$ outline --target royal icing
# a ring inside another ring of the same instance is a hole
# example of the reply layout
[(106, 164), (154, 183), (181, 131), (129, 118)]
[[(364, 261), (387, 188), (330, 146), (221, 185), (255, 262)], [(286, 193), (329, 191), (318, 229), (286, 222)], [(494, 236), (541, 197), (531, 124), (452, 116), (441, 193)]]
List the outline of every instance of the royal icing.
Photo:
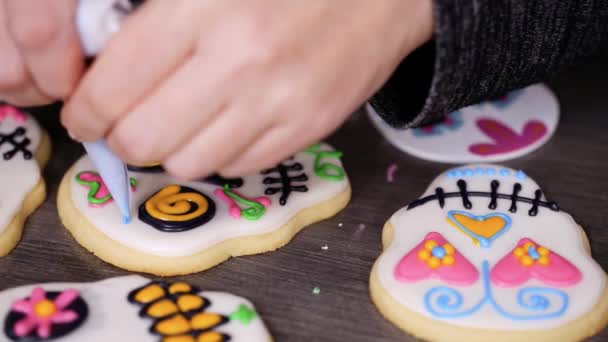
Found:
[(28, 115), (12, 107), (5, 105), (0, 105), (0, 175), (0, 186), (2, 190), (0, 194), (0, 236), (20, 209), (26, 197), (40, 181), (40, 168), (34, 157), (41, 140), (41, 129), (34, 119)]
[[(144, 253), (164, 257), (176, 257), (193, 255), (228, 239), (269, 233), (279, 229), (300, 211), (336, 197), (350, 187), (345, 173), (340, 179), (317, 176), (315, 172), (315, 160), (318, 167), (329, 161), (333, 166), (326, 170), (334, 177), (345, 172), (336, 154), (331, 154), (332, 158), (325, 157), (317, 161), (321, 150), (324, 156), (333, 149), (328, 144), (321, 144), (316, 147), (315, 153), (303, 151), (273, 168), (239, 180), (230, 180), (227, 184), (240, 185), (237, 189), (217, 185), (217, 178), (190, 182), (181, 182), (162, 172), (130, 171), (130, 175), (137, 181), (137, 189), (132, 195), (131, 210), (139, 210), (139, 217), (128, 224), (121, 224), (120, 214), (114, 205), (91, 207), (87, 199), (88, 190), (75, 179), (80, 172), (95, 170), (92, 163), (86, 155), (76, 162), (69, 176), (71, 198), (76, 209), (98, 230), (120, 244)], [(208, 219), (190, 225), (186, 222), (206, 215)], [(203, 205), (202, 198), (206, 199), (207, 210), (199, 210)], [(209, 214), (213, 205), (214, 209), (213, 215)]]
[(188, 342), (209, 341), (251, 341), (256, 342), (271, 341), (271, 337), (255, 307), (247, 300), (227, 293), (203, 291), (185, 282), (163, 282), (151, 281), (139, 276), (126, 276), (93, 283), (54, 283), (19, 287), (0, 292), (0, 313), (2, 317), (4, 330), (0, 334), (0, 341), (44, 341), (49, 340), (67, 342), (96, 341), (140, 341), (161, 342), (184, 341)]
[(423, 127), (404, 130), (391, 127), (368, 105), (367, 110), (372, 121), (386, 138), (394, 145), (405, 152), (420, 158), (435, 161), (453, 163), (490, 162), (509, 160), (532, 152), (548, 141), (557, 128), (559, 117), (559, 105), (551, 90), (542, 85), (535, 85), (509, 93), (501, 98), (471, 106), (449, 114), (442, 121)]
[(393, 215), (390, 221), (393, 237), (376, 263), (376, 274), (382, 288), (400, 305), (421, 315), (460, 326), (471, 328), (521, 331), (553, 328), (575, 320), (592, 310), (606, 289), (606, 274), (588, 254), (580, 228), (568, 214), (560, 210), (556, 203), (546, 199), (538, 185), (523, 172), (495, 165), (471, 165), (448, 170), (436, 178), (421, 197)]

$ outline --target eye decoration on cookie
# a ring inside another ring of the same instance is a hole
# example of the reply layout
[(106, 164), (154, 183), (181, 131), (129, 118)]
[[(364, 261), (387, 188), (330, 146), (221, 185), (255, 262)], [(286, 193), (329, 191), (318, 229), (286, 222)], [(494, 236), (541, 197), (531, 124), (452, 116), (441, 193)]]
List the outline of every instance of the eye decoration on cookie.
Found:
[(578, 268), (561, 256), (548, 248), (526, 238), (521, 240), (513, 250), (496, 264), (491, 272), (491, 278), (493, 282), (500, 286), (509, 287), (517, 286), (527, 281), (533, 277), (549, 285), (560, 287), (572, 286), (580, 282), (582, 275)]
[(289, 165), (283, 163), (279, 163), (276, 167), (262, 171), (262, 175), (269, 175), (275, 173), (279, 175), (276, 177), (272, 176), (268, 176), (263, 179), (263, 184), (268, 185), (272, 185), (276, 184), (279, 186), (269, 186), (265, 191), (265, 195), (273, 195), (277, 193), (281, 193), (279, 203), (283, 206), (287, 204), (287, 201), (292, 192), (308, 192), (308, 187), (305, 185), (294, 185), (293, 182), (304, 182), (308, 181), (307, 175), (303, 172), (296, 175), (290, 175), (289, 173), (293, 171), (302, 171), (304, 168), (302, 164), (298, 162), (296, 162)]
[[(76, 181), (80, 184), (89, 188), (87, 199), (88, 203), (93, 207), (102, 207), (113, 201), (113, 199), (107, 187), (98, 173), (93, 171), (81, 171), (75, 177)], [(135, 179), (131, 177), (130, 179), (131, 189), (134, 193), (136, 189), (137, 183)]]
[(474, 283), (479, 278), (479, 274), (476, 268), (465, 258), (440, 234), (435, 232), (431, 232), (413, 249), (404, 256), (399, 262), (395, 268), (394, 273), (395, 278), (403, 282), (415, 282), (432, 277), (437, 277), (448, 283), (464, 286)]
[(52, 291), (48, 292), (38, 286), (32, 290), (30, 297), (15, 301), (12, 306), (10, 312), (6, 318), (4, 327), (5, 333), (11, 341), (42, 341), (59, 338), (68, 334), (74, 331), (80, 327), (87, 317), (88, 313), (88, 307), (85, 301), (79, 296), (79, 292), (72, 289), (68, 289), (61, 292)]
[(150, 329), (151, 333), (162, 336), (162, 342), (171, 342), (175, 341), (184, 342), (221, 342), (230, 340), (232, 336), (220, 332), (215, 329), (229, 322), (238, 322), (246, 326), (257, 316), (256, 312), (243, 303), (228, 316), (206, 311), (212, 305), (209, 299), (197, 294), (200, 290), (184, 282), (167, 283), (163, 282), (152, 282), (147, 285), (132, 291), (128, 296), (129, 302), (142, 306), (140, 313), (142, 317), (152, 319), (153, 323)]
[(330, 158), (339, 159), (342, 157), (343, 153), (340, 151), (333, 150), (329, 151), (322, 151), (320, 142), (308, 148), (305, 152), (306, 152), (315, 156), (314, 165), (314, 169), (315, 175), (325, 180), (332, 181), (340, 181), (344, 179), (345, 175), (344, 169), (337, 165), (327, 162), (323, 163), (322, 160)]
[[(265, 214), (266, 210), (271, 204), (271, 200), (267, 197), (259, 197), (254, 199), (250, 199), (243, 196), (238, 192), (230, 189), (229, 185), (225, 185), (223, 189), (216, 189), (214, 192), (215, 195), (228, 204), (230, 208), (229, 211), (231, 217), (236, 218), (244, 217), (245, 219), (252, 220), (258, 220)], [(241, 209), (238, 204), (245, 206), (245, 208)]]
[(187, 187), (173, 184), (165, 187), (146, 200), (139, 208), (139, 219), (157, 229), (167, 232), (180, 232), (196, 228), (211, 220), (215, 214), (215, 202), (209, 197), (197, 190)]

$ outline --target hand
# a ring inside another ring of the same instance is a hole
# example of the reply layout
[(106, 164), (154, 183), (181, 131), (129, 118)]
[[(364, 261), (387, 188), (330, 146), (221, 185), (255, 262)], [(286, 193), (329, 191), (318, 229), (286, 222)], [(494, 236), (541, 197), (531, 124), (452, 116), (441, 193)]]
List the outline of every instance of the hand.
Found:
[(16, 105), (29, 106), (47, 104), (66, 97), (74, 90), (83, 68), (83, 58), (73, 18), (77, 0), (44, 1), (36, 0), (0, 0), (0, 99)]
[(106, 136), (110, 147), (127, 162), (141, 164), (160, 161), (170, 173), (180, 178), (193, 179), (215, 172), (228, 176), (247, 174), (273, 165), (331, 133), (364, 101), (377, 90), (406, 55), (431, 37), (431, 0), (271, 1), (267, 0), (181, 1), (151, 0), (125, 21), (124, 25), (98, 58), (62, 112), (62, 123), (72, 134), (82, 140), (92, 140)]

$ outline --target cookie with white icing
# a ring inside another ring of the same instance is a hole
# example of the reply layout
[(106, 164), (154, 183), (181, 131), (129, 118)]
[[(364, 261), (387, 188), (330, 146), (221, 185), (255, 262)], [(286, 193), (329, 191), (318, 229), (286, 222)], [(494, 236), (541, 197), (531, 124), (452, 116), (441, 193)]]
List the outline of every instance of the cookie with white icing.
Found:
[(325, 144), (317, 144), (270, 169), (241, 179), (224, 179), (218, 176), (192, 182), (180, 182), (162, 171), (161, 166), (130, 167), (132, 190), (132, 223), (125, 224), (89, 158), (84, 156), (67, 172), (60, 186), (58, 197), (59, 213), (63, 223), (79, 243), (102, 259), (121, 268), (165, 276), (198, 272), (214, 266), (231, 257), (272, 251), (288, 243), (296, 233), (308, 225), (332, 216), (345, 207), (350, 198), (350, 185), (340, 160), (342, 154)]
[(0, 257), (5, 256), (15, 247), (21, 238), (25, 220), (35, 209), (41, 205), (46, 195), (45, 184), (41, 176), (41, 170), (47, 162), (50, 155), (50, 141), (48, 136), (31, 116), (11, 106), (0, 104), (0, 175), (0, 229)]
[(3, 320), (0, 341), (43, 341), (50, 340), (64, 342), (102, 341), (181, 342), (223, 342), (228, 341), (269, 342), (272, 338), (252, 303), (245, 299), (228, 293), (203, 291), (185, 282), (160, 282), (133, 275), (109, 279), (93, 283), (54, 283), (17, 287), (0, 292), (0, 316)]
[(536, 183), (523, 172), (495, 165), (471, 165), (449, 170), (436, 178), (421, 197), (394, 214), (385, 225), (383, 232), (384, 251), (374, 265), (370, 281), (371, 297), (383, 315), (400, 328), (427, 341), (577, 341), (596, 333), (608, 323), (608, 293), (606, 272), (592, 259), (585, 234), (571, 216), (561, 210), (556, 203), (549, 201)]

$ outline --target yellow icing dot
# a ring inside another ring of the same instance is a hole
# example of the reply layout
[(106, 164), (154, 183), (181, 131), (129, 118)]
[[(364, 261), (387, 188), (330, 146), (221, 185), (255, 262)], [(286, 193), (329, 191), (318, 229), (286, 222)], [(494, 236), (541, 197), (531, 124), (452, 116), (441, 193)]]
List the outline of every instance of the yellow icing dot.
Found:
[(164, 299), (152, 304), (151, 306), (147, 308), (146, 313), (149, 317), (156, 318), (165, 317), (172, 314), (177, 313), (179, 309), (176, 304), (172, 300)]
[(165, 295), (165, 291), (162, 287), (157, 284), (151, 284), (138, 291), (134, 297), (134, 300), (140, 303), (144, 304), (149, 303), (158, 299)]
[(442, 246), (445, 251), (447, 255), (453, 255), (455, 253), (455, 249), (454, 248), (451, 244), (447, 243)]
[(430, 258), (431, 254), (428, 250), (424, 249), (421, 249), (418, 254), (418, 258), (421, 260), (426, 261)]
[(542, 256), (549, 256), (550, 252), (548, 248), (540, 246), (537, 250), (538, 254)]
[(424, 247), (426, 250), (430, 251), (435, 247), (438, 245), (434, 240), (429, 240), (425, 242)]
[(453, 256), (451, 255), (446, 255), (441, 261), (443, 265), (451, 266), (452, 265), (455, 263), (455, 260)]
[(220, 333), (216, 332), (205, 332), (198, 336), (196, 342), (221, 342), (225, 341), (224, 337)]
[(166, 337), (162, 339), (162, 342), (196, 342), (195, 338), (193, 336), (189, 335), (180, 335), (178, 336), (172, 336)]
[(192, 287), (188, 284), (183, 282), (178, 282), (171, 284), (168, 289), (170, 294), (185, 293), (191, 292), (192, 291)]
[(433, 269), (434, 269), (438, 268), (441, 264), (441, 260), (435, 257), (431, 257), (427, 262), (429, 267)]
[(204, 299), (198, 296), (190, 294), (186, 294), (188, 295), (181, 295), (177, 300), (177, 304), (179, 308), (182, 312), (188, 312), (194, 310), (200, 309), (204, 304), (205, 303)]
[(538, 259), (538, 263), (541, 265), (546, 266), (550, 264), (550, 258), (547, 256), (542, 256)]
[(514, 256), (518, 257), (516, 258), (521, 258), (523, 256), (527, 254), (525, 250), (523, 248), (519, 247), (517, 247), (513, 252)]
[(191, 328), (190, 324), (184, 316), (180, 315), (176, 315), (169, 318), (160, 321), (155, 325), (154, 330), (161, 335), (177, 335), (186, 333), (190, 332)]
[(523, 249), (526, 251), (528, 251), (530, 247), (537, 247), (533, 244), (535, 243), (530, 242), (526, 242), (523, 246)]
[(46, 299), (40, 301), (35, 304), (34, 308), (34, 312), (37, 317), (49, 317), (53, 315), (57, 310), (56, 306), (53, 301), (51, 301)]
[(531, 257), (527, 255), (525, 255), (520, 258), (520, 262), (523, 266), (528, 267), (532, 266), (534, 263), (534, 259)]
[(199, 313), (195, 315), (191, 318), (191, 324), (193, 329), (202, 330), (209, 329), (223, 322), (223, 317), (217, 314), (207, 313), (203, 313)]

